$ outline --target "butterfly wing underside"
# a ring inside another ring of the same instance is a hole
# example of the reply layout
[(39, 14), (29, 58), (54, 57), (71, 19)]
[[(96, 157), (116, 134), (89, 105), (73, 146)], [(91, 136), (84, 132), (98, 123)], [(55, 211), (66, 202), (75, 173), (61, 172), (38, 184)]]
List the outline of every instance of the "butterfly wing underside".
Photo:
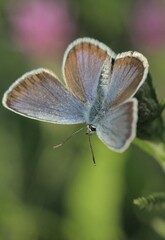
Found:
[(63, 124), (70, 124), (81, 123), (85, 121), (83, 115), (85, 108), (82, 102), (80, 101), (64, 87), (53, 73), (48, 70), (42, 68), (30, 72), (25, 74), (13, 84), (5, 94), (3, 98), (3, 105), (9, 109), (22, 115), (38, 120), (56, 123)]

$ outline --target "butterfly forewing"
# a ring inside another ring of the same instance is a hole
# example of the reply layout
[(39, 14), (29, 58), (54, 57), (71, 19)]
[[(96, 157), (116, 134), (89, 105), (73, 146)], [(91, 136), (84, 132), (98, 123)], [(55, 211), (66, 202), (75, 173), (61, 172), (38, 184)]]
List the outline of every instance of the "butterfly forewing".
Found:
[(54, 74), (47, 70), (43, 69), (38, 69), (27, 73), (24, 75), (13, 84), (5, 94), (3, 100), (3, 104), (8, 108), (22, 115), (39, 120), (46, 121), (63, 124), (72, 124), (84, 122), (84, 118), (83, 115), (85, 110), (84, 105), (77, 99), (62, 85)]
[(125, 52), (127, 53), (118, 54), (114, 63), (112, 73), (108, 94), (106, 100), (106, 104), (107, 104), (112, 107), (120, 105), (134, 95), (139, 88), (143, 83), (147, 75), (148, 71), (148, 63), (146, 58), (141, 54), (137, 52)]
[(135, 136), (136, 134), (137, 112), (137, 103), (136, 99), (133, 99), (117, 107), (105, 112), (104, 116), (101, 118), (96, 129), (97, 134), (98, 136), (103, 142), (106, 146), (115, 151), (120, 152), (124, 151), (128, 146)]
[(95, 40), (87, 38), (83, 38), (77, 40), (70, 45), (66, 51), (64, 58), (63, 65), (63, 73), (65, 81), (67, 86), (77, 98), (84, 102), (90, 102), (96, 97), (96, 93), (102, 69), (105, 61), (109, 60), (109, 67), (111, 67), (111, 58), (115, 56), (114, 52), (105, 45)]

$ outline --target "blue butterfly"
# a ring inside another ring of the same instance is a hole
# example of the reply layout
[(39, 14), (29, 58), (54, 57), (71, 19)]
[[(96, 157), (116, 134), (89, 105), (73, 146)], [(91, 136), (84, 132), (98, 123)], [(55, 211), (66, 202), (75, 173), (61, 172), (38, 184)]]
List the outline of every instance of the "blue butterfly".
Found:
[(72, 124), (87, 123), (87, 133), (90, 134), (96, 133), (106, 146), (115, 151), (120, 152), (124, 151), (129, 145), (136, 135), (137, 116), (138, 108), (137, 100), (133, 97), (145, 80), (148, 73), (148, 61), (141, 53), (129, 51), (116, 55), (110, 48), (96, 40), (89, 38), (80, 38), (71, 43), (67, 49), (64, 55), (62, 70), (65, 85), (61, 83), (56, 75), (47, 69), (41, 68), (26, 73), (15, 82), (4, 95), (3, 100), (3, 105), (7, 108), (17, 113), (30, 118), (58, 124)]

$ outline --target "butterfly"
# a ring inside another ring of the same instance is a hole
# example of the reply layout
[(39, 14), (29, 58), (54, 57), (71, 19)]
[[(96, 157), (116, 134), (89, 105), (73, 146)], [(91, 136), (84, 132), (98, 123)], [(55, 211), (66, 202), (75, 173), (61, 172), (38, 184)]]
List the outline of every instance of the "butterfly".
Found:
[(44, 68), (40, 68), (26, 73), (13, 83), (3, 96), (3, 105), (7, 108), (17, 113), (30, 118), (58, 124), (74, 124), (87, 123), (87, 134), (90, 135), (96, 133), (100, 140), (109, 148), (117, 152), (123, 152), (130, 144), (136, 135), (136, 130), (138, 110), (138, 105), (137, 100), (133, 97), (145, 80), (148, 73), (148, 60), (140, 53), (133, 51), (124, 52), (116, 55), (108, 46), (96, 40), (89, 38), (79, 38), (71, 43), (68, 47), (64, 55), (62, 69), (63, 77), (65, 84), (62, 83), (54, 73)]

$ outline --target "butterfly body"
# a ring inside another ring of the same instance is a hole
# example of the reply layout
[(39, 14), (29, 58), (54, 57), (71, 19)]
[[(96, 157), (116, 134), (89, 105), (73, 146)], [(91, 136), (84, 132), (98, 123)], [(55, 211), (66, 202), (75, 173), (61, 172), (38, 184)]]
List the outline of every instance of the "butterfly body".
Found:
[(61, 83), (56, 75), (47, 69), (41, 68), (32, 71), (25, 74), (16, 81), (8, 90), (4, 95), (3, 100), (3, 105), (7, 108), (21, 115), (37, 120), (59, 124), (72, 124), (87, 123), (87, 134), (91, 134), (96, 133), (106, 146), (115, 151), (120, 152), (124, 151), (129, 145), (136, 135), (137, 111), (138, 111), (137, 102), (133, 97), (145, 80), (148, 72), (148, 63), (146, 58), (140, 53), (130, 51), (116, 55), (110, 48), (94, 39), (88, 38), (80, 38), (69, 45), (64, 55), (62, 70), (65, 84)]

